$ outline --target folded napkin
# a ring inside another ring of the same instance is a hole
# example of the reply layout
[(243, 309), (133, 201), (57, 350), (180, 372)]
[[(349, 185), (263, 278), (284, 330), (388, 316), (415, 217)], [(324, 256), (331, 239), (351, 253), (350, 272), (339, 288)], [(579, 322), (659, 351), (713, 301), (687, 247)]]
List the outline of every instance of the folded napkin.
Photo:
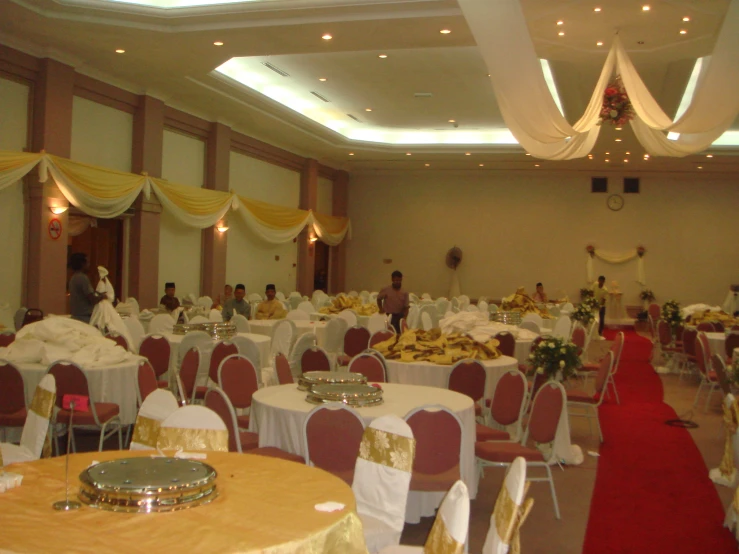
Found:
[(0, 493), (3, 493), (13, 488), (20, 486), (23, 479), (23, 475), (9, 472), (4, 473), (0, 474)]
[(177, 451), (174, 456), (175, 458), (190, 459), (203, 460), (207, 459), (207, 454), (199, 452), (193, 452)]
[(316, 511), (327, 512), (341, 511), (345, 508), (345, 504), (337, 502), (331, 501), (317, 504), (314, 507)]

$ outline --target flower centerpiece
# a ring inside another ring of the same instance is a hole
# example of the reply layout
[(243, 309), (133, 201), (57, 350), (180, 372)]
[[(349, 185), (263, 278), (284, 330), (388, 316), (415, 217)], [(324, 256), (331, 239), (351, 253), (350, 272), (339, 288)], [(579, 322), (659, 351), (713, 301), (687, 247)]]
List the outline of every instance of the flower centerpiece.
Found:
[(582, 301), (584, 301), (589, 298), (593, 298), (594, 296), (594, 292), (591, 288), (587, 287), (584, 287), (579, 290), (580, 296)]
[(587, 327), (595, 318), (594, 312), (599, 308), (593, 296), (583, 298), (582, 303), (577, 306), (571, 316), (572, 319), (581, 323), (583, 327)]
[(661, 316), (663, 320), (667, 322), (670, 327), (674, 332), (676, 328), (683, 324), (684, 320), (681, 314), (680, 305), (676, 300), (669, 300), (663, 304), (661, 311)]
[(656, 298), (652, 290), (650, 289), (644, 288), (640, 293), (640, 299), (645, 302), (652, 302)]
[(564, 380), (574, 375), (576, 370), (582, 366), (581, 361), (578, 355), (578, 348), (574, 343), (566, 341), (558, 337), (549, 337), (539, 343), (535, 350), (530, 354), (529, 359), (532, 367), (535, 372), (541, 374), (545, 374), (549, 379)]
[(599, 125), (605, 122), (614, 125), (623, 125), (634, 118), (635, 114), (619, 74), (608, 86), (604, 92), (603, 103), (601, 108)]

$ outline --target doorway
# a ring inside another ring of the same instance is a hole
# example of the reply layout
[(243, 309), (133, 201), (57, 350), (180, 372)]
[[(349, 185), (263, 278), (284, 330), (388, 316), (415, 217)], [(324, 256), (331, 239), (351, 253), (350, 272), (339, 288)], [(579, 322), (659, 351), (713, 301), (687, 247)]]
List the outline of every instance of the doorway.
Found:
[(327, 293), (329, 282), (329, 269), (330, 247), (326, 244), (320, 241), (314, 242), (315, 250), (314, 279), (314, 290), (322, 290)]

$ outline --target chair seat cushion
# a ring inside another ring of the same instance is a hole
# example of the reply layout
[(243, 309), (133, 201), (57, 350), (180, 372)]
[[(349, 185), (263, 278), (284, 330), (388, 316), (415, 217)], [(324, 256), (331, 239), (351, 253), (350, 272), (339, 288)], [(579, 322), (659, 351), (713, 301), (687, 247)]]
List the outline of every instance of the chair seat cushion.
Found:
[(508, 432), (492, 428), (478, 423), (476, 426), (476, 440), (482, 442), (486, 441), (505, 440), (510, 440), (510, 435)]
[(259, 435), (256, 433), (245, 431), (239, 433), (239, 438), (242, 450), (244, 452), (255, 449), (259, 448)]
[(448, 491), (455, 482), (460, 479), (460, 469), (459, 464), (444, 472), (437, 474), (424, 474), (414, 470), (411, 477), (410, 490), (417, 491)]
[(483, 460), (492, 462), (511, 463), (517, 457), (522, 456), (528, 461), (537, 461), (544, 462), (545, 460), (543, 455), (539, 450), (523, 446), (519, 443), (503, 442), (477, 442), (475, 446), (475, 456)]
[(586, 362), (588, 363), (583, 363), (581, 367), (577, 370), (582, 371), (596, 371), (599, 369), (600, 365), (599, 363), (593, 362)]
[(158, 388), (168, 388), (169, 386), (169, 382), (166, 380), (158, 380), (157, 383)]
[(707, 379), (711, 382), (718, 382), (718, 376), (716, 372), (710, 369), (707, 373)]
[(248, 429), (249, 427), (250, 416), (248, 415), (237, 415), (237, 424), (240, 429)]
[(306, 464), (304, 458), (298, 455), (290, 453), (275, 447), (263, 447), (250, 450), (246, 453), (277, 458), (302, 464)]
[(16, 412), (8, 414), (0, 414), (0, 427), (20, 427), (24, 426), (27, 414), (27, 408), (22, 408)]
[(206, 386), (197, 386), (195, 390), (195, 398), (198, 399), (204, 399), (206, 394), (208, 391), (208, 387)]
[(599, 399), (598, 395), (593, 396), (586, 391), (579, 389), (572, 389), (567, 391), (567, 402), (574, 402), (592, 404), (597, 404)]
[[(112, 403), (94, 403), (95, 409), (100, 423), (106, 423), (114, 417), (118, 416), (120, 410), (118, 404)], [(86, 412), (75, 411), (74, 420), (74, 425), (95, 425), (95, 423), (92, 411)], [(57, 415), (56, 421), (59, 423), (69, 423), (70, 411), (66, 410), (60, 410)]]

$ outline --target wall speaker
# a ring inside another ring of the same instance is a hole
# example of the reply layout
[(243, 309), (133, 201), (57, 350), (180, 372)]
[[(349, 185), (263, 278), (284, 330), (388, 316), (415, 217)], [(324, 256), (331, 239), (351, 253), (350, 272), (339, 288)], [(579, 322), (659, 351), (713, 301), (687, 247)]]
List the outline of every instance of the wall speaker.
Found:
[(591, 177), (591, 193), (608, 193), (608, 177)]
[(623, 180), (623, 193), (629, 193), (638, 194), (640, 191), (640, 179), (632, 177), (625, 177)]

